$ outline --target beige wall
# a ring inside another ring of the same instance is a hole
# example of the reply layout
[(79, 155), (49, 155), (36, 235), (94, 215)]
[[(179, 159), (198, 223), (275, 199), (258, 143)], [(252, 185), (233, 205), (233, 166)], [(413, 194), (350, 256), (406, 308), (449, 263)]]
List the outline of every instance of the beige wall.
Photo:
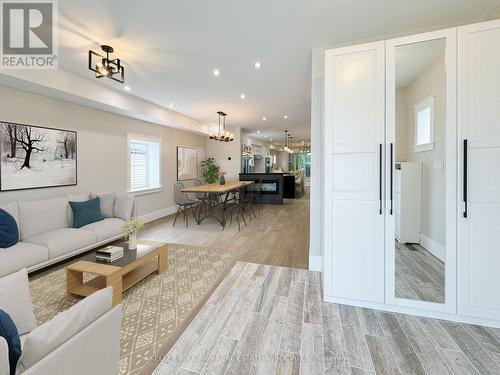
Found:
[(241, 131), (240, 127), (234, 128), (227, 127), (229, 131), (233, 132), (234, 138), (233, 142), (222, 142), (211, 140), (207, 137), (206, 146), (206, 157), (214, 157), (216, 162), (219, 166), (221, 171), (225, 171), (227, 173), (225, 177), (226, 181), (239, 180), (239, 175), (241, 167)]
[(127, 132), (148, 135), (162, 138), (163, 142), (162, 156), (163, 190), (157, 193), (137, 196), (137, 215), (142, 215), (174, 206), (173, 185), (176, 181), (176, 146), (180, 145), (198, 148), (200, 161), (205, 155), (206, 137), (193, 133), (178, 130), (133, 119), (22, 91), (0, 86), (0, 121), (8, 121), (78, 131), (78, 185), (74, 186), (5, 192), (0, 192), (0, 204), (18, 200), (36, 200), (78, 193), (108, 191), (125, 192), (127, 188)]
[(407, 94), (407, 87), (403, 87), (396, 90), (396, 116), (395, 114), (396, 127), (395, 138), (396, 136), (395, 147), (395, 161), (406, 161), (407, 155), (411, 150), (406, 150), (408, 149), (407, 140), (407, 104), (406, 100)]
[[(444, 147), (445, 127), (445, 73), (444, 56), (435, 62), (405, 88), (398, 90), (396, 97), (396, 116), (397, 126), (396, 149), (398, 161), (408, 161), (421, 162), (423, 167), (422, 184), (422, 233), (431, 239), (445, 246), (445, 180), (444, 161), (445, 151)], [(413, 147), (415, 143), (415, 129), (414, 106), (431, 95), (435, 95), (434, 112), (435, 123), (434, 132), (434, 147), (433, 151), (414, 152)], [(399, 145), (405, 144), (404, 151)]]

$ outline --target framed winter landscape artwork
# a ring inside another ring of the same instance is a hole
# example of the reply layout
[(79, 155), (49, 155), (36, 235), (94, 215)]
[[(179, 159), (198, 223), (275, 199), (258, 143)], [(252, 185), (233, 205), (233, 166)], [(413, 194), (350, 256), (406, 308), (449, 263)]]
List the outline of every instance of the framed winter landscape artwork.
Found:
[(198, 178), (198, 150), (195, 148), (186, 147), (182, 146), (177, 146), (177, 180), (179, 181), (192, 180)]
[(4, 191), (73, 185), (77, 185), (77, 133), (72, 131), (5, 122), (0, 122), (0, 190)]

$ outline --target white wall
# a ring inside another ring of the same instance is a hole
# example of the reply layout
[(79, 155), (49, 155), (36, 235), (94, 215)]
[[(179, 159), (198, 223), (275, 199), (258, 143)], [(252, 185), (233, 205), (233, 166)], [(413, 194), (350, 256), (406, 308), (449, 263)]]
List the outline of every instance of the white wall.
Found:
[(323, 174), (323, 165), (322, 161), (323, 147), (323, 137), (322, 133), (323, 121), (323, 94), (324, 72), (324, 48), (318, 48), (312, 50), (312, 70), (311, 93), (311, 161), (310, 198), (310, 224), (309, 267), (311, 270), (322, 271), (323, 243), (323, 182), (322, 178)]
[(220, 166), (220, 170), (226, 172), (226, 181), (239, 180), (239, 175), (241, 167), (241, 130), (239, 127), (233, 128), (227, 127), (228, 130), (234, 133), (234, 140), (228, 143), (211, 140), (206, 136), (206, 157), (214, 157), (216, 162)]
[[(404, 105), (396, 104), (396, 111), (405, 111), (396, 115), (396, 119), (404, 117), (406, 125), (405, 129), (401, 129), (401, 139), (396, 141), (402, 144), (404, 135), (405, 160), (401, 159), (397, 161), (421, 162), (423, 167), (422, 178), (422, 211), (421, 215), (422, 233), (429, 238), (445, 246), (445, 169), (444, 162), (445, 148), (444, 143), (445, 131), (445, 73), (444, 56), (430, 66), (418, 77), (403, 89), (399, 89), (400, 92), (395, 99), (403, 101)], [(434, 147), (433, 151), (414, 152), (413, 147), (415, 143), (415, 129), (414, 106), (431, 95), (435, 95), (434, 110), (435, 125), (434, 132)], [(398, 145), (395, 150), (399, 150)], [(436, 168), (441, 165), (441, 169)]]
[(181, 145), (199, 148), (199, 159), (205, 157), (206, 137), (193, 133), (166, 127), (82, 106), (11, 88), (0, 86), (0, 121), (6, 121), (72, 130), (78, 131), (78, 185), (74, 186), (5, 192), (0, 192), (0, 204), (18, 200), (35, 200), (85, 192), (115, 191), (124, 193), (127, 189), (127, 132), (142, 134), (163, 138), (163, 190), (157, 193), (137, 196), (137, 214), (142, 215), (154, 212), (174, 206), (173, 185), (176, 181), (176, 146)]
[(182, 130), (208, 134), (209, 130), (207, 126), (196, 120), (185, 115), (129, 94), (123, 91), (114, 89), (105, 85), (99, 80), (81, 76), (59, 68), (54, 70), (38, 70), (34, 69), (16, 70), (4, 70), (0, 72), (0, 85), (22, 90), (64, 101), (129, 117), (148, 122)]

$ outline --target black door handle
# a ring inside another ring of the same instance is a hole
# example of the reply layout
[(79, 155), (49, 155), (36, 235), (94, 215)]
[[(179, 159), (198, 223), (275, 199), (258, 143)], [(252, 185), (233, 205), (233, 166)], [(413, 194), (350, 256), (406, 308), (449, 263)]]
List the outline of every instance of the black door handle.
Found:
[(467, 181), (468, 179), (468, 140), (464, 138), (463, 143), (463, 196), (464, 208), (463, 217), (466, 218), (468, 217), (468, 197), (467, 199), (468, 191)]
[(382, 160), (382, 144), (379, 144), (379, 214), (382, 215), (382, 165), (383, 167)]
[(391, 143), (390, 146), (390, 215), (393, 215), (393, 143)]

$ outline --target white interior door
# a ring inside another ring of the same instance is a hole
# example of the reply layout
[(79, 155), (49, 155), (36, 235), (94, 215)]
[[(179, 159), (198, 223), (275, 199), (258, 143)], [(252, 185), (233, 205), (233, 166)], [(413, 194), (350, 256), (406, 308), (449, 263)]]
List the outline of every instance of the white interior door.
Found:
[[(457, 211), (456, 207), (457, 195), (457, 120), (456, 116), (457, 100), (457, 56), (457, 28), (453, 28), (394, 39), (386, 41), (386, 140), (387, 144), (386, 241), (386, 304), (452, 314), (456, 314), (456, 297)], [(402, 210), (420, 210), (418, 227), (421, 231), (419, 241), (412, 240), (410, 246), (418, 242), (417, 251), (412, 251), (396, 239), (396, 208), (399, 202), (395, 193), (396, 162), (417, 162), (421, 169), (419, 173), (420, 189), (410, 189), (403, 194), (413, 194), (416, 190), (420, 196), (413, 199), (419, 202), (420, 207), (403, 207)], [(414, 137), (416, 125), (414, 109), (419, 102), (430, 96), (435, 97), (435, 125), (432, 134), (432, 149), (418, 152)], [(430, 233), (424, 233), (423, 228), (432, 226), (441, 228), (432, 233), (437, 236), (426, 243), (421, 237), (430, 238)], [(434, 248), (441, 249), (436, 242), (440, 236), (444, 255), (437, 257)], [(438, 211), (432, 203), (437, 201), (443, 204)], [(439, 219), (429, 219), (433, 215)], [(401, 251), (398, 258), (396, 250)], [(403, 256), (404, 252), (412, 254)], [(432, 80), (440, 81), (439, 85)]]
[(464, 164), (460, 170), (459, 188), (463, 191), (460, 216), (459, 257), (459, 298), (458, 302), (459, 314), (472, 317), (500, 321), (500, 295), (498, 291), (500, 281), (500, 153), (500, 20), (459, 27), (459, 124), (461, 144), (460, 157)]
[(325, 183), (325, 259), (325, 298), (331, 300), (342, 298), (375, 302), (384, 302), (384, 222), (383, 209), (384, 121), (385, 111), (384, 76), (384, 42), (373, 43), (325, 51), (325, 113), (324, 117)]

